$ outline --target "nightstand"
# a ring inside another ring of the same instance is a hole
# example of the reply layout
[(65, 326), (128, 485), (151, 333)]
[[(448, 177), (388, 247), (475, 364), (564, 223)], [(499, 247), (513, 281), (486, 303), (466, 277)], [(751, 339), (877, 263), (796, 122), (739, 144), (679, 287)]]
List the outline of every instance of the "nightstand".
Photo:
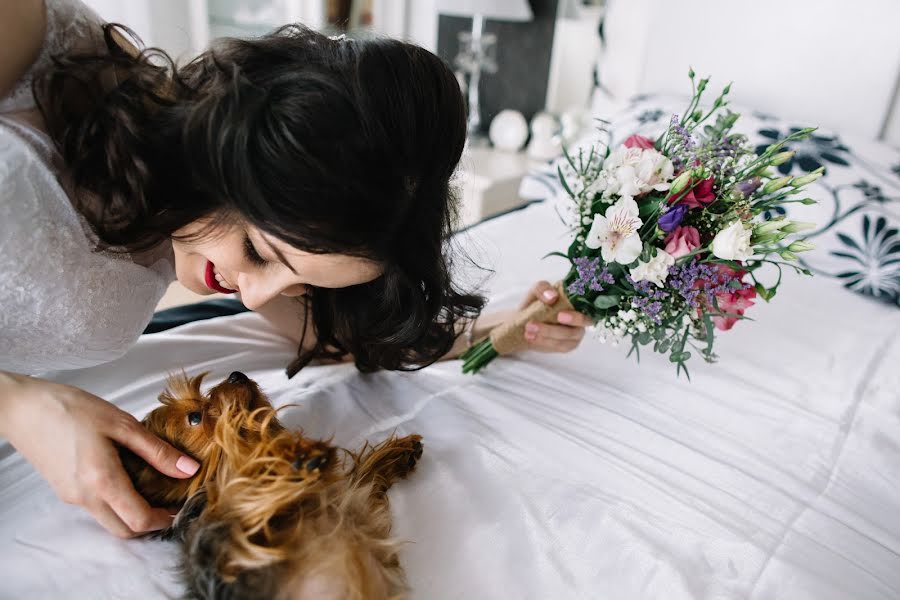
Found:
[(487, 147), (467, 147), (463, 154), (454, 183), (461, 192), (458, 228), (463, 228), (483, 220), (489, 217), (520, 206), (524, 201), (519, 197), (518, 190), (521, 181), (535, 163), (523, 152), (510, 152)]

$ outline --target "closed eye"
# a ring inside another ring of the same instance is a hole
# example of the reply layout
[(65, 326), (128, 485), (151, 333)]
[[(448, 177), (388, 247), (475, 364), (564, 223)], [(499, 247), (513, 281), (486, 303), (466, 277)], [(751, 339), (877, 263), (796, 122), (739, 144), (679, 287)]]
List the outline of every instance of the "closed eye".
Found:
[(269, 262), (259, 254), (252, 241), (248, 235), (245, 235), (244, 242), (244, 252), (247, 259), (257, 266), (265, 266)]

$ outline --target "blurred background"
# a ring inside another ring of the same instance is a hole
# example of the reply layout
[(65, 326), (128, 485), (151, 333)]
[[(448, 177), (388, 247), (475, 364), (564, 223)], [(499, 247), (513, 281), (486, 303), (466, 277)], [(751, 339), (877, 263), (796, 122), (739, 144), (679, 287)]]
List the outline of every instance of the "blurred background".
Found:
[(601, 91), (603, 101), (614, 102), (636, 94), (666, 92), (684, 93), (688, 63), (701, 73), (735, 80), (734, 99), (787, 118), (799, 117), (850, 133), (900, 144), (900, 120), (897, 91), (900, 68), (900, 38), (895, 31), (900, 19), (900, 3), (895, 0), (796, 0), (718, 1), (708, 0), (256, 0), (86, 0), (102, 17), (131, 26), (147, 44), (159, 46), (182, 59), (190, 58), (218, 36), (257, 36), (285, 23), (299, 21), (318, 29), (354, 37), (385, 35), (410, 40), (440, 54), (458, 69), (463, 84), (471, 76), (473, 52), (466, 44), (474, 19), (483, 17), (482, 46), (487, 45), (486, 56), (474, 57), (480, 65), (479, 98), (480, 127), (486, 131), (496, 114), (505, 109), (519, 111), (528, 122), (542, 110), (558, 116), (570, 110), (590, 107)]

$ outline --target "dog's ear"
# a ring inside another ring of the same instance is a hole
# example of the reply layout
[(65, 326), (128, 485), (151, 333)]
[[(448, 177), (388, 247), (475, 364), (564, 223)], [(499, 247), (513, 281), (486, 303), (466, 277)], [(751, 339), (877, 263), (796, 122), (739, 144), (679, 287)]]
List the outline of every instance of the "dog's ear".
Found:
[(205, 488), (201, 488), (190, 496), (175, 517), (173, 525), (159, 533), (160, 540), (184, 542), (187, 532), (190, 527), (201, 515), (205, 509), (207, 504), (207, 494)]
[(167, 380), (167, 387), (159, 397), (160, 402), (164, 404), (169, 404), (173, 403), (178, 399), (194, 399), (199, 400), (203, 397), (201, 389), (202, 383), (208, 372), (203, 372), (192, 378), (190, 377), (182, 370), (180, 374), (170, 374)]

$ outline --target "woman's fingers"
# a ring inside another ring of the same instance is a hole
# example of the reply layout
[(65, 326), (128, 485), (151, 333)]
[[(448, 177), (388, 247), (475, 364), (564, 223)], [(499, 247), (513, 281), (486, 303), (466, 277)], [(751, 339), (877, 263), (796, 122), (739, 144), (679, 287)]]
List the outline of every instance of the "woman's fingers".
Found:
[(536, 283), (529, 291), (519, 308), (521, 310), (528, 307), (536, 298), (548, 305), (553, 305), (558, 299), (558, 291), (547, 281), (543, 280)]
[(121, 411), (118, 420), (109, 429), (107, 436), (131, 450), (160, 472), (171, 477), (185, 478), (195, 475), (200, 465), (194, 459), (180, 452), (145, 428), (140, 422), (128, 413)]
[[(98, 491), (102, 499), (119, 520), (127, 529), (128, 537), (138, 534), (163, 529), (170, 526), (173, 520), (168, 510), (161, 508), (152, 508), (149, 504), (134, 488), (124, 469), (120, 467), (118, 471), (113, 471), (109, 473), (104, 483), (103, 488)], [(108, 528), (105, 523), (100, 523)]]
[(84, 507), (99, 524), (110, 533), (122, 539), (127, 539), (138, 535), (130, 529), (105, 502), (100, 500)]
[(525, 326), (525, 339), (532, 348), (551, 351), (569, 351), (577, 347), (583, 337), (585, 332), (584, 328), (564, 325), (556, 325), (531, 321)]
[(557, 321), (562, 324), (571, 327), (584, 328), (593, 326), (594, 324), (591, 318), (577, 311), (561, 311), (557, 316)]

